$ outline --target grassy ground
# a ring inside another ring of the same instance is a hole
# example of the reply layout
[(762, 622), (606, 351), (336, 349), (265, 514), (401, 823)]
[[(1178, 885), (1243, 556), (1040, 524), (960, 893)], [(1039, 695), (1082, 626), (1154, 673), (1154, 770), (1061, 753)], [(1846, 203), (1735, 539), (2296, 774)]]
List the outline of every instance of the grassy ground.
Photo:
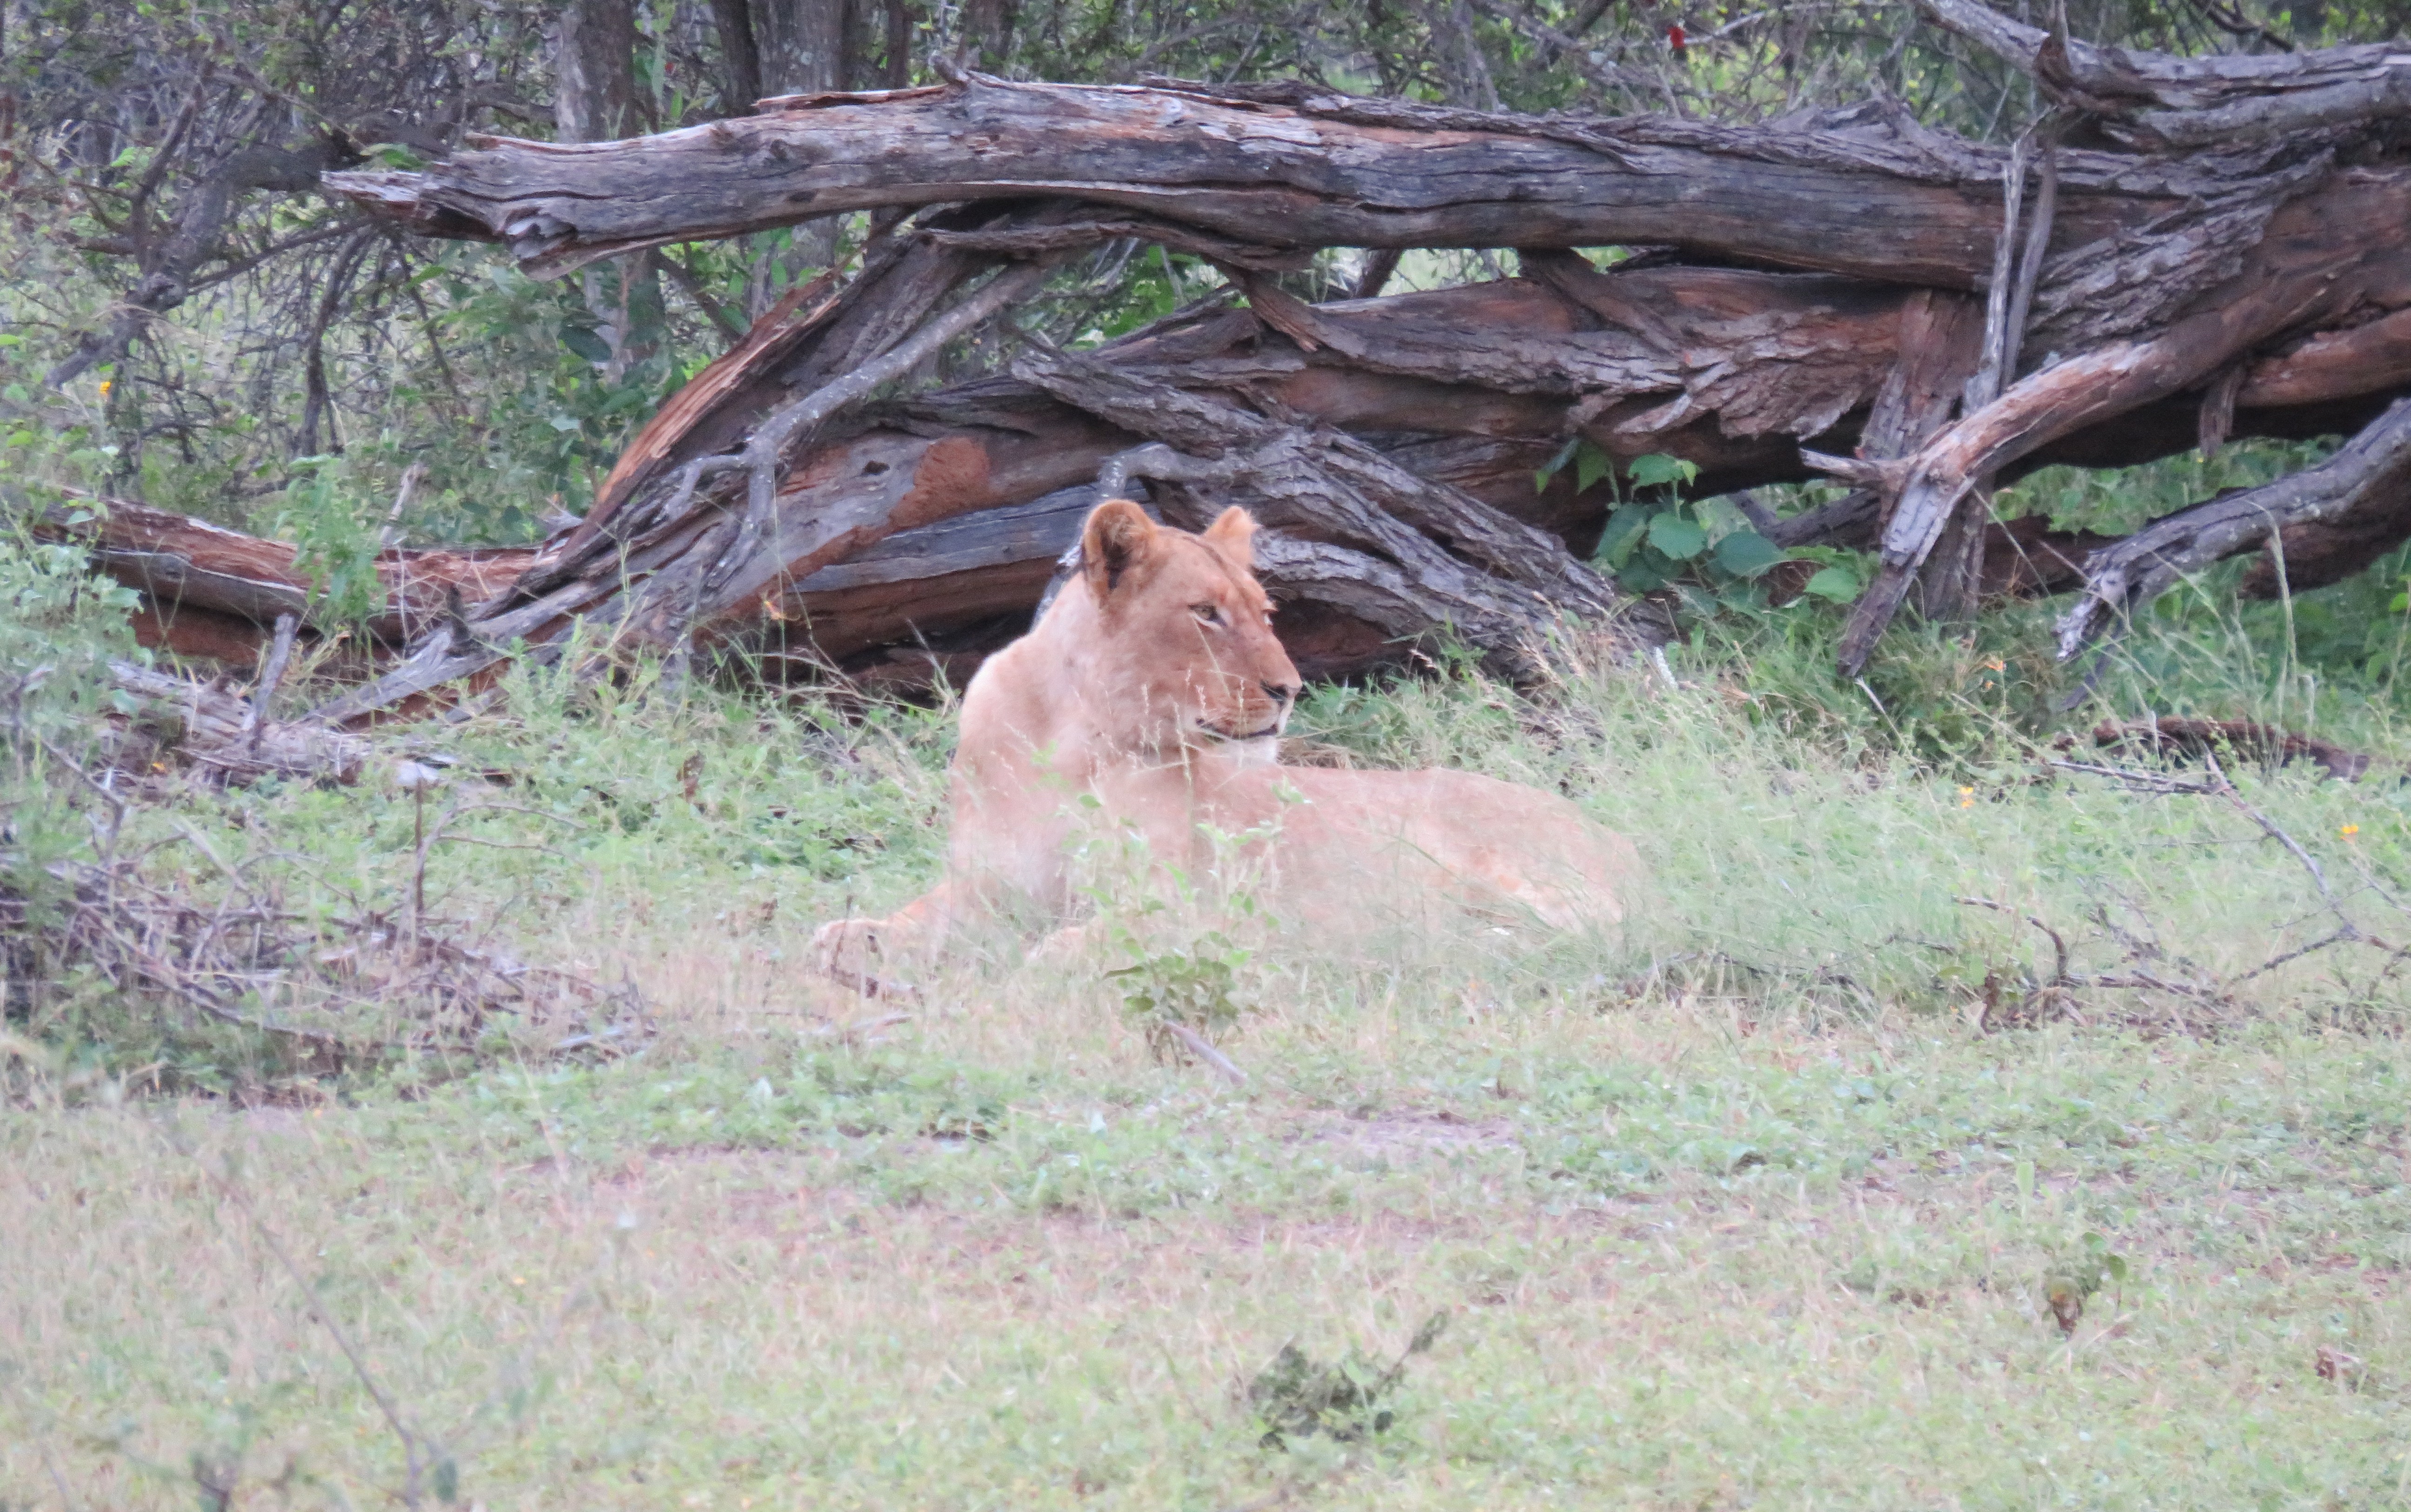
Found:
[[(935, 866), (946, 718), (523, 681), (503, 718), (426, 736), (460, 762), (429, 810), (446, 836), (426, 875), (430, 911), (487, 922), (519, 953), (642, 985), (661, 1030), (639, 1055), (580, 1064), (521, 1034), (470, 1065), (408, 1061), (335, 1080), (290, 1077), (241, 1040), (199, 1035), (95, 996), (11, 1026), (16, 1093), (0, 1127), (0, 1505), (53, 1507), (431, 1504), (503, 1506), (2361, 1506), (2411, 1505), (2411, 1061), (2402, 959), (2356, 940), (2261, 967), (2348, 927), (2405, 945), (2411, 788), (2242, 768), (2237, 797), (2142, 792), (2051, 767), (2046, 701), (2063, 689), (2028, 621), (1907, 644), (1864, 688), (1830, 684), (1819, 626), (1780, 625), (1689, 650), (1674, 691), (1580, 664), (1534, 699), (1460, 676), (1315, 697), (1307, 735), (1362, 763), (1454, 763), (1563, 789), (1642, 846), (1654, 886), (1623, 939), (1540, 944), (1476, 930), (1365, 961), (1264, 949), (1217, 979), (1244, 1088), (1154, 1056), (1123, 1000), (1212, 953), (1190, 936), (1069, 969), (1019, 967), (1010, 943), (966, 954), (899, 1022), (809, 983), (796, 967), (816, 921), (908, 896)], [(395, 909), (410, 883), (411, 801), (378, 787), (183, 793), (127, 821), (152, 875), (206, 894), (229, 868), (300, 898)], [(2396, 763), (2411, 752), (2383, 646), (2307, 661), (2298, 633), (2176, 609), (2104, 681), (2109, 709), (2276, 717)]]

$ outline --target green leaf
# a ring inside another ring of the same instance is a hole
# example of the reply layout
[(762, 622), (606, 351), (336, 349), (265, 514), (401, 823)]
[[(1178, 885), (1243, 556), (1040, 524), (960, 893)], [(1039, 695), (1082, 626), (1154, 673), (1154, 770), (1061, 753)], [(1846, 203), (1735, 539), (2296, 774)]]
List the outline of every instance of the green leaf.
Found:
[(1653, 512), (1645, 507), (1629, 506), (1615, 512), (1602, 534), (1597, 557), (1615, 569), (1625, 565), (1648, 525)]
[(1534, 474), (1536, 492), (1544, 491), (1553, 476), (1564, 468), (1574, 456), (1583, 440), (1578, 435), (1568, 440), (1547, 463)]
[(1649, 544), (1663, 555), (1674, 561), (1688, 561), (1699, 556), (1707, 546), (1706, 532), (1701, 526), (1671, 510), (1660, 514), (1651, 520), (1648, 531)]
[(1653, 486), (1689, 481), (1696, 477), (1699, 470), (1696, 464), (1662, 454), (1648, 454), (1634, 458), (1627, 467), (1626, 475), (1630, 482), (1643, 486)]
[(1688, 512), (1707, 530), (1713, 542), (1735, 531), (1751, 529), (1749, 520), (1728, 497), (1717, 497), (1690, 502)]
[(1716, 545), (1713, 560), (1717, 567), (1736, 576), (1754, 577), (1767, 570), (1783, 559), (1781, 550), (1754, 531), (1743, 530), (1727, 535)]
[(1820, 597), (1835, 603), (1846, 603), (1854, 600), (1860, 591), (1861, 584), (1856, 574), (1847, 568), (1838, 566), (1827, 566), (1812, 575), (1803, 587), (1803, 593)]
[(600, 364), (609, 360), (611, 352), (608, 342), (596, 331), (574, 326), (563, 326), (561, 330), (562, 342), (574, 354), (588, 362)]
[(439, 1461), (433, 1470), (432, 1488), (438, 1500), (446, 1505), (458, 1504), (460, 1489), (458, 1462), (448, 1455)]
[(1618, 585), (1626, 590), (1636, 594), (1651, 592), (1665, 586), (1669, 579), (1653, 559), (1644, 558), (1617, 572), (1616, 578)]
[(408, 171), (423, 170), (429, 166), (426, 160), (405, 146), (394, 143), (377, 143), (363, 149), (363, 155), (387, 168)]
[(1581, 439), (1575, 452), (1576, 485), (1578, 491), (1586, 491), (1602, 477), (1613, 472), (1613, 460), (1601, 448), (1585, 439)]
[(2389, 611), (2398, 613), (2411, 611), (2411, 589), (2407, 589), (2395, 595), (2389, 604)]

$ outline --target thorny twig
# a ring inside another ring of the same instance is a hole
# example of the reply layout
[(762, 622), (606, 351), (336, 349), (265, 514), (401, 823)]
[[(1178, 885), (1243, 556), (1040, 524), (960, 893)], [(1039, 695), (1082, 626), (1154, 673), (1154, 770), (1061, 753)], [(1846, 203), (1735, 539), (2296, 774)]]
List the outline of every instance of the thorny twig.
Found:
[(2193, 782), (2164, 774), (2093, 763), (2052, 761), (2046, 764), (2059, 770), (2107, 778), (2145, 792), (2220, 797), (2288, 851), (2307, 874), (2338, 927), (2322, 938), (2283, 952), (2247, 970), (2213, 983), (2177, 980), (2141, 967), (2140, 963), (2159, 959), (2161, 952), (2153, 942), (2133, 937), (2111, 922), (2105, 908), (2094, 910), (2097, 922), (2126, 950), (2128, 967), (2122, 972), (2086, 976), (2070, 975), (2068, 948), (2060, 934), (2041, 919), (1984, 898), (1958, 897), (1956, 902), (2019, 916), (2053, 940), (2056, 960), (2053, 975), (2028, 995), (2028, 1005), (2046, 992), (2074, 988), (2157, 991), (2216, 1006), (2231, 1005), (2234, 989), (2319, 952), (2343, 944), (2367, 944), (2389, 952), (2389, 967), (2411, 953), (2369, 932), (2347, 913), (2319, 863), (2298, 840), (2242, 794), (2213, 753), (2204, 752), (2208, 779)]

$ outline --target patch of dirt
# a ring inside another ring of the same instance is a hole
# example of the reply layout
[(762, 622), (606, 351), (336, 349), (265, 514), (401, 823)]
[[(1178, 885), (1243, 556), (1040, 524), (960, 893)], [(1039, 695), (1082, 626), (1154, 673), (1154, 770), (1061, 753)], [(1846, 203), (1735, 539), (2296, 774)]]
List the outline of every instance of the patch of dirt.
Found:
[(1364, 1116), (1332, 1112), (1308, 1115), (1293, 1126), (1284, 1141), (1293, 1145), (1315, 1145), (1343, 1150), (1359, 1157), (1397, 1161), (1513, 1147), (1518, 1142), (1512, 1123), (1504, 1119), (1471, 1121), (1451, 1113), (1392, 1112)]

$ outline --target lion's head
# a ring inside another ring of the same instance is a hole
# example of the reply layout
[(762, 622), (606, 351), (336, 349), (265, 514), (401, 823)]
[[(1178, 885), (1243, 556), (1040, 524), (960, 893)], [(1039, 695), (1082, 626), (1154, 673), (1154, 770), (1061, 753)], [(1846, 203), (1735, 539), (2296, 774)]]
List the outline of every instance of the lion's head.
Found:
[(1086, 602), (1073, 611), (1082, 621), (1093, 614), (1093, 634), (1077, 635), (1076, 671), (1091, 710), (1132, 749), (1226, 747), (1269, 761), (1299, 691), (1300, 676), (1270, 627), (1271, 603), (1252, 572), (1253, 518), (1243, 509), (1227, 509), (1202, 535), (1159, 525), (1129, 500), (1112, 500), (1096, 507), (1083, 529), (1080, 563)]

